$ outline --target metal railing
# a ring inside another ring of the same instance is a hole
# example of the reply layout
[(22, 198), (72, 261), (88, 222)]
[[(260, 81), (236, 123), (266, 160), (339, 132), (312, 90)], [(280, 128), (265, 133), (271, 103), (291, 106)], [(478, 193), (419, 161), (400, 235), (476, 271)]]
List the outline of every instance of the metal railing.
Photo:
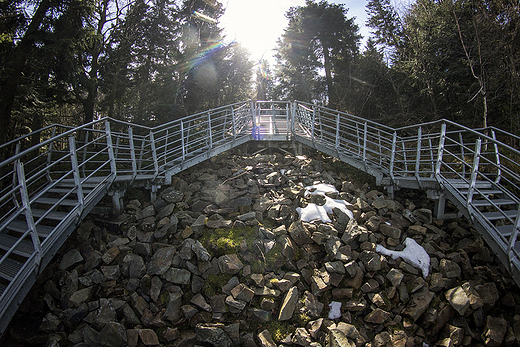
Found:
[[(304, 144), (336, 157), (374, 176), (378, 184), (390, 187), (420, 188), (439, 192), (451, 200), (473, 222), (494, 251), (513, 274), (516, 281), (520, 283), (520, 247), (515, 247), (519, 231), (520, 211), (520, 152), (513, 145), (520, 143), (520, 138), (495, 128), (472, 129), (444, 120), (400, 128), (393, 128), (339, 111), (299, 101), (245, 101), (199, 113), (154, 127), (148, 127), (106, 118), (75, 128), (55, 124), (0, 146), (0, 152), (10, 151), (13, 155), (0, 163), (0, 270), (9, 270), (0, 279), (0, 331), (3, 332), (19, 303), (39, 274), (75, 227), (116, 182), (130, 183), (144, 181), (154, 184), (169, 183), (173, 175), (220, 153), (251, 140), (288, 141)], [(30, 145), (35, 138), (40, 140), (36, 145)]]

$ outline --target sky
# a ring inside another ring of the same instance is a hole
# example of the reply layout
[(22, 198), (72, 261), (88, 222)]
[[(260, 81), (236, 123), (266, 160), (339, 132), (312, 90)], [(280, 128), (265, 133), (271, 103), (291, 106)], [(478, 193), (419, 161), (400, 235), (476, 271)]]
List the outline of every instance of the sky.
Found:
[[(273, 53), (271, 50), (276, 46), (276, 41), (281, 35), (284, 29), (287, 25), (287, 20), (284, 15), (290, 7), (301, 6), (305, 5), (305, 0), (220, 0), (225, 9), (225, 13), (220, 19), (220, 27), (224, 28), (226, 35), (229, 39), (234, 39), (239, 42), (250, 51), (253, 60), (259, 61), (262, 57), (271, 61)], [(360, 28), (360, 33), (364, 38), (364, 43), (369, 34), (369, 30), (365, 25), (367, 17), (365, 7), (368, 0), (350, 0), (345, 1), (333, 0), (329, 0), (329, 3), (344, 4), (348, 9), (347, 18), (356, 17), (355, 22)]]

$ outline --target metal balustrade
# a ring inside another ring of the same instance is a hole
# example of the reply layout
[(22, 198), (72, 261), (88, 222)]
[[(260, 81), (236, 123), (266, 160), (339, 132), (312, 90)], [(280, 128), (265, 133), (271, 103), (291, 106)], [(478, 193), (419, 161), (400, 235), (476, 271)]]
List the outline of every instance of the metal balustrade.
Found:
[(209, 110), (153, 127), (148, 127), (106, 118), (75, 128), (54, 124), (0, 146), (0, 153), (13, 153), (0, 164), (0, 332), (4, 331), (19, 305), (39, 275), (78, 224), (107, 193), (112, 194), (116, 212), (122, 208), (118, 203), (126, 188), (135, 185), (145, 185), (155, 192), (160, 185), (170, 183), (173, 175), (216, 155), (250, 141), (282, 141), (306, 145), (335, 157), (375, 177), (377, 184), (387, 187), (390, 196), (398, 188), (424, 189), (437, 201), (436, 214), (440, 217), (446, 216), (445, 201), (450, 200), (458, 209), (455, 213), (468, 217), (520, 286), (520, 246), (517, 242), (520, 217), (520, 153), (517, 149), (520, 138), (496, 128), (470, 129), (445, 119), (396, 129), (339, 111), (299, 101), (247, 101)]

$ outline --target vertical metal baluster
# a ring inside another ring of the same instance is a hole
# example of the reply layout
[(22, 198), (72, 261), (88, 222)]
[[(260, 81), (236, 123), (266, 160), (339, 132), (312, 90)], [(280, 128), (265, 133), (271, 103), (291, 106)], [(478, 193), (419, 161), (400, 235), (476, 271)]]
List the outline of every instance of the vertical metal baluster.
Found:
[(440, 178), (440, 173), (442, 164), (444, 147), (446, 135), (446, 123), (441, 124), (441, 131), (439, 139), (439, 144), (438, 155), (436, 163), (435, 173), (435, 177), (438, 182), (440, 182), (441, 176)]
[(71, 159), (71, 163), (74, 181), (76, 189), (76, 193), (79, 207), (78, 216), (80, 216), (83, 210), (84, 206), (84, 197), (78, 164), (77, 158), (75, 138), (74, 136), (69, 136), (69, 147)]
[(479, 161), (480, 161), (481, 149), (482, 142), (481, 138), (478, 138), (476, 142), (475, 149), (475, 151), (471, 176), (466, 203), (466, 207), (470, 212), (470, 205), (472, 202), (472, 200), (476, 184), (477, 177), (478, 173)]
[(105, 122), (105, 127), (107, 146), (108, 154), (110, 163), (110, 167), (113, 178), (115, 178), (117, 174), (116, 165), (116, 159), (114, 153), (112, 139), (109, 120)]
[(185, 160), (186, 154), (185, 142), (184, 135), (184, 123), (182, 119), (180, 123), (181, 127), (181, 137), (182, 155), (182, 162), (186, 161)]
[(150, 130), (149, 136), (150, 138), (150, 145), (153, 162), (154, 168), (154, 175), (157, 176), (158, 174), (158, 161), (157, 157), (155, 141), (153, 132)]
[(366, 159), (367, 141), (367, 137), (368, 125), (366, 121), (365, 121), (364, 125), (363, 144), (363, 154), (362, 159), (365, 166), (365, 170), (367, 167)]
[(397, 135), (395, 131), (394, 130), (392, 141), (392, 150), (390, 160), (390, 165), (389, 172), (393, 185), (394, 183), (394, 171), (395, 155), (396, 149)]
[(15, 170), (17, 171), (18, 181), (20, 188), (20, 194), (28, 228), (29, 229), (33, 245), (35, 252), (35, 258), (36, 270), (38, 274), (39, 269), (38, 269), (41, 262), (42, 252), (41, 245), (34, 220), (31, 207), (29, 202), (30, 201), (26, 184), (24, 169), (23, 165), (19, 160), (15, 160)]
[(501, 168), (500, 155), (497, 142), (496, 139), (496, 135), (494, 130), (491, 130), (491, 135), (493, 139), (493, 141), (495, 156), (496, 160), (497, 176), (495, 179), (495, 184), (497, 184), (500, 182), (501, 178)]
[(422, 128), (418, 126), (417, 145), (416, 152), (415, 171), (415, 176), (418, 182), (419, 182), (420, 178), (420, 162), (422, 143)]
[(461, 154), (462, 172), (462, 176), (464, 180), (466, 177), (466, 169), (465, 152), (463, 138), (462, 132), (459, 132), (459, 143)]
[(131, 126), (130, 125), (128, 129), (129, 143), (130, 153), (132, 168), (132, 179), (134, 179), (137, 175), (137, 165), (135, 151), (133, 134), (133, 130)]
[(209, 140), (209, 148), (211, 149), (213, 148), (212, 133), (211, 117), (211, 113), (209, 111), (208, 113), (208, 122)]

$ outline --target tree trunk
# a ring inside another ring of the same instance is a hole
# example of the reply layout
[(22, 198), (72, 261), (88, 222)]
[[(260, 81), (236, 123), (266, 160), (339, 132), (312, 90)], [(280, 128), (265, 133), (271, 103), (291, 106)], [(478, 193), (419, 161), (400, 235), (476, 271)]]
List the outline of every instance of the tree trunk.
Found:
[(0, 127), (4, 130), (0, 132), (0, 144), (6, 143), (12, 135), (11, 122), (12, 110), (20, 81), (27, 57), (29, 53), (32, 42), (31, 37), (38, 29), (46, 13), (51, 6), (51, 0), (42, 0), (39, 5), (27, 29), (18, 46), (14, 47), (10, 57), (7, 60), (13, 64), (4, 68), (9, 71), (3, 86), (0, 90)]

